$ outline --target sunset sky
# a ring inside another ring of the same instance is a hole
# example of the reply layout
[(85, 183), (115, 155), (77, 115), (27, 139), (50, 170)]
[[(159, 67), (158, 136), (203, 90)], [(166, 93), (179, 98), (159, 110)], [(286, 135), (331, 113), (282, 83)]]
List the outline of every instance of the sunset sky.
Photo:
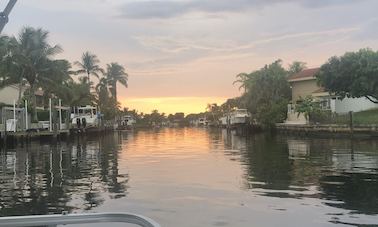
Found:
[[(232, 84), (237, 73), (253, 71), (277, 59), (283, 59), (285, 67), (294, 60), (306, 61), (309, 67), (321, 66), (331, 55), (340, 55), (347, 51), (354, 51), (364, 47), (378, 48), (378, 1), (374, 0), (169, 0), (19, 0), (4, 31), (8, 35), (16, 34), (25, 25), (40, 27), (50, 31), (52, 43), (60, 44), (64, 49), (64, 53), (58, 56), (73, 61), (78, 60), (83, 52), (88, 50), (98, 55), (103, 66), (107, 63), (118, 62), (125, 66), (129, 75), (129, 88), (119, 87), (119, 99), (124, 106), (144, 112), (150, 112), (153, 108), (166, 113), (183, 112), (187, 113), (204, 111), (207, 103), (216, 103), (220, 104), (228, 98), (238, 96), (238, 88)], [(2, 8), (7, 1), (0, 0)]]

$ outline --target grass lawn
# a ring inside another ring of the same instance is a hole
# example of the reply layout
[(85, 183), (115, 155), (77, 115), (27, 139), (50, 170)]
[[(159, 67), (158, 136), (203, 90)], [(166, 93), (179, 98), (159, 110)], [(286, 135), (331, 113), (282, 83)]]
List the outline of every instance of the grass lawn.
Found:
[(370, 110), (364, 111), (354, 113), (353, 118), (354, 116), (354, 124), (378, 124), (378, 109), (374, 109)]

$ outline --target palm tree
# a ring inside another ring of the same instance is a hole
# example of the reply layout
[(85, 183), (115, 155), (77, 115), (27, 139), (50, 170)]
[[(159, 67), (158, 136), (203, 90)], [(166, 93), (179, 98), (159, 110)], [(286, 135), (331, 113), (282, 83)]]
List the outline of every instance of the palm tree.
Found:
[(236, 79), (233, 83), (234, 86), (237, 82), (238, 83), (242, 84), (239, 86), (239, 90), (242, 89), (244, 90), (244, 93), (247, 93), (249, 84), (251, 83), (251, 75), (247, 73), (241, 73), (236, 76), (237, 80)]
[(70, 70), (72, 65), (66, 60), (54, 60), (50, 62), (50, 67), (46, 71), (46, 75), (54, 75), (52, 76), (45, 76), (40, 78), (40, 85), (43, 89), (45, 99), (51, 98), (52, 96), (56, 96), (62, 100), (73, 92), (69, 87), (69, 84), (73, 82), (73, 81), (70, 75), (74, 73)]
[(109, 84), (110, 88), (109, 87), (112, 96), (116, 102), (117, 103), (118, 102), (117, 97), (117, 84), (118, 82), (126, 87), (128, 86), (128, 75), (125, 71), (125, 68), (121, 65), (117, 63), (109, 63), (111, 64), (107, 64), (107, 69), (105, 74)]
[(1, 36), (0, 39), (0, 88), (7, 85), (6, 81), (10, 79), (9, 76), (9, 67), (10, 65), (8, 61), (10, 53), (11, 53), (11, 38), (7, 36)]
[(92, 102), (93, 98), (94, 99), (93, 95), (89, 92), (89, 86), (86, 82), (84, 83), (82, 82), (78, 83), (72, 80), (66, 83), (66, 85), (61, 87), (61, 93), (59, 93), (60, 97), (65, 104), (73, 107), (74, 106), (78, 106), (87, 105)]
[(103, 73), (103, 70), (99, 65), (100, 62), (97, 56), (87, 51), (86, 52), (82, 54), (81, 61), (77, 61), (73, 64), (77, 65), (80, 69), (75, 72), (78, 74), (86, 74), (87, 77), (86, 78), (88, 84), (91, 84), (90, 77), (92, 75), (98, 78), (99, 78), (99, 73)]
[(97, 103), (100, 107), (101, 108), (103, 104), (104, 104), (108, 101), (109, 97), (108, 81), (107, 78), (101, 78), (99, 82), (96, 86), (95, 89), (98, 96), (97, 99)]
[(18, 37), (11, 40), (10, 50), (3, 60), (8, 63), (5, 70), (8, 74), (8, 83), (13, 83), (17, 80), (21, 86), (24, 80), (25, 80), (29, 86), (29, 100), (32, 107), (34, 119), (35, 121), (37, 116), (35, 111), (36, 101), (35, 93), (38, 88), (44, 86), (47, 79), (53, 80), (55, 76), (51, 71), (58, 63), (52, 59), (54, 56), (62, 51), (61, 47), (58, 45), (50, 45), (48, 41), (49, 32), (40, 28), (24, 27), (21, 31)]
[(23, 77), (22, 73), (21, 68), (14, 64), (14, 55), (15, 55), (18, 43), (14, 37), (2, 36), (0, 38), (0, 78), (1, 76), (0, 83), (0, 88), (5, 87), (11, 85), (18, 84), (19, 88), (19, 92), (18, 103), (20, 103), (22, 95), (22, 91), (25, 83), (25, 79)]
[(207, 104), (206, 110), (210, 113), (211, 113), (212, 117), (212, 121), (216, 123), (217, 123), (219, 118), (222, 113), (221, 114), (221, 109), (216, 103), (210, 104), (211, 103)]

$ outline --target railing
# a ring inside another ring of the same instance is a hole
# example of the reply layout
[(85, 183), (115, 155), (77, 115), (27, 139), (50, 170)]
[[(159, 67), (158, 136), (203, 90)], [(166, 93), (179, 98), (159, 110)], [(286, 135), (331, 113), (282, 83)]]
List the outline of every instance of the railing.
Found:
[(118, 222), (123, 223), (134, 224), (143, 227), (160, 227), (160, 225), (153, 220), (149, 218), (139, 215), (128, 213), (95, 213), (91, 214), (72, 214), (50, 215), (38, 215), (24, 216), (2, 217), (0, 219), (0, 227), (9, 227), (44, 226), (53, 226), (71, 224), (84, 224), (104, 222)]

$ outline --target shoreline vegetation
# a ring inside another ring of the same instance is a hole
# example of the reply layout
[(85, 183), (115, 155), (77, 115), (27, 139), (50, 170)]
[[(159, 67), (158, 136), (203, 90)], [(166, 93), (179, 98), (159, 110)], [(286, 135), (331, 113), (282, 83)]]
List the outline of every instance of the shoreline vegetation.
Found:
[[(180, 111), (174, 114), (167, 114), (154, 110), (150, 113), (139, 112), (135, 109), (121, 108), (117, 98), (117, 85), (121, 84), (124, 88), (128, 87), (128, 75), (124, 66), (116, 62), (106, 64), (105, 70), (101, 67), (99, 58), (94, 54), (88, 51), (82, 54), (81, 59), (72, 63), (64, 59), (55, 59), (55, 56), (64, 50), (58, 45), (54, 45), (49, 42), (49, 32), (40, 28), (24, 27), (17, 36), (0, 36), (0, 88), (12, 85), (18, 86), (20, 91), (17, 103), (17, 107), (24, 107), (24, 99), (28, 101), (32, 119), (34, 122), (38, 121), (36, 92), (43, 91), (43, 97), (45, 105), (50, 98), (56, 100), (61, 99), (64, 105), (71, 107), (90, 105), (97, 106), (103, 115), (105, 120), (112, 120), (124, 115), (132, 116), (136, 121), (135, 127), (157, 127), (174, 125), (181, 126), (187, 125), (200, 118), (204, 118), (209, 121), (209, 125), (220, 126), (219, 118), (237, 108), (246, 109), (251, 113), (251, 121), (265, 129), (274, 129), (277, 123), (283, 123), (287, 117), (287, 107), (291, 99), (291, 88), (287, 78), (307, 68), (305, 62), (295, 61), (286, 68), (282, 64), (281, 59), (276, 61), (250, 73), (241, 73), (237, 75), (234, 84), (238, 84), (241, 91), (240, 97), (231, 98), (221, 105), (214, 103), (208, 104), (205, 112), (186, 115)], [(332, 57), (321, 67), (319, 72), (316, 76), (320, 86), (324, 87), (326, 91), (341, 98), (348, 97), (365, 97), (374, 103), (378, 103), (378, 53), (370, 49), (362, 49), (356, 52), (349, 52), (340, 57)], [(304, 114), (310, 123), (318, 124), (327, 123), (331, 119), (336, 125), (338, 117), (332, 113), (321, 111), (318, 103), (314, 102), (312, 97), (303, 97), (303, 101), (297, 104), (298, 114)], [(356, 113), (356, 123), (377, 124), (378, 119), (374, 114), (365, 113)], [(22, 94), (23, 87), (26, 91)]]
[[(28, 108), (31, 112), (32, 122), (38, 122), (36, 93), (39, 92), (43, 94), (43, 104), (46, 110), (48, 101), (51, 97), (54, 101), (60, 99), (65, 106), (73, 107), (77, 106), (94, 105), (98, 107), (104, 115), (105, 119), (113, 119), (120, 114), (120, 105), (117, 98), (117, 84), (128, 87), (128, 76), (124, 66), (116, 62), (112, 62), (106, 65), (105, 69), (100, 67), (100, 61), (96, 55), (87, 51), (83, 53), (81, 59), (71, 64), (67, 59), (56, 59), (55, 56), (64, 50), (58, 45), (54, 45), (49, 42), (49, 32), (40, 28), (25, 27), (20, 32), (18, 36), (0, 36), (0, 88), (14, 85), (18, 87), (19, 93), (18, 99), (16, 103), (17, 107), (24, 107), (24, 100), (28, 100)], [(93, 77), (99, 81), (96, 85), (93, 81)], [(77, 67), (74, 70), (73, 65)]]
[[(307, 68), (305, 62), (295, 61), (286, 68), (282, 64), (281, 59), (276, 61), (250, 73), (241, 73), (237, 75), (234, 84), (238, 84), (242, 92), (241, 96), (235, 98), (231, 98), (221, 105), (213, 104), (208, 104), (205, 112), (198, 114), (190, 114), (184, 117), (182, 113), (177, 119), (177, 115), (170, 115), (166, 118), (164, 114), (160, 114), (160, 122), (179, 122), (185, 120), (188, 122), (200, 118), (207, 118), (212, 126), (220, 126), (219, 119), (226, 114), (230, 113), (234, 108), (243, 109), (247, 109), (251, 114), (250, 122), (268, 131), (281, 128), (280, 124), (284, 123), (287, 118), (288, 104), (291, 104), (291, 87), (288, 81), (288, 77), (298, 73)], [(341, 99), (346, 98), (359, 98), (363, 97), (369, 99), (372, 103), (377, 103), (378, 93), (378, 52), (367, 48), (354, 52), (348, 52), (339, 57), (331, 57), (326, 63), (321, 66), (319, 71), (316, 75), (317, 82), (319, 86), (323, 87), (326, 92)], [(350, 117), (350, 113), (341, 114), (333, 113), (331, 111), (321, 109), (321, 103), (317, 102), (312, 96), (301, 97), (300, 102), (296, 103), (298, 115), (301, 114), (305, 115), (309, 123), (310, 127), (318, 128), (322, 126), (329, 128), (329, 132), (339, 132), (338, 128), (343, 128), (341, 131), (349, 133), (351, 127), (356, 127), (355, 133), (365, 132), (369, 133), (377, 129), (378, 121), (378, 109), (372, 109), (354, 113)], [(147, 118), (159, 119), (157, 110), (156, 110), (150, 115), (146, 115)], [(300, 129), (301, 127), (294, 125), (292, 127)]]

